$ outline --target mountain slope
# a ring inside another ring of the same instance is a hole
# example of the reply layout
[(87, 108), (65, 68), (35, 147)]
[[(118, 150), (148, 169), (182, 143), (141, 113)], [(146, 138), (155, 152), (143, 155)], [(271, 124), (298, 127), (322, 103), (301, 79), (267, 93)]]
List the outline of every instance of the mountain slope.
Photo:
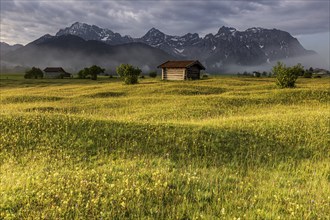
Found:
[(215, 35), (209, 34), (202, 38), (196, 33), (193, 34), (189, 33), (182, 36), (176, 36), (168, 35), (155, 28), (150, 29), (145, 35), (140, 38), (133, 38), (126, 36), (123, 37), (119, 34), (107, 29), (100, 28), (94, 25), (90, 25), (77, 22), (70, 27), (61, 30), (55, 35), (59, 36), (67, 34), (71, 34), (79, 36), (87, 40), (95, 40), (102, 41), (108, 44), (113, 45), (124, 43), (137, 42), (141, 42), (153, 47), (158, 48), (179, 59), (198, 59), (205, 63), (207, 68), (216, 69), (222, 69), (227, 65), (241, 65), (245, 66), (258, 65), (272, 61), (316, 53), (304, 49), (297, 39), (292, 36), (287, 32), (275, 29), (254, 28), (250, 28), (244, 31), (239, 31), (234, 28), (226, 27), (222, 26)]
[(0, 56), (2, 56), (21, 47), (22, 47), (24, 46), (20, 44), (10, 45), (4, 42), (0, 42)]
[(67, 67), (76, 70), (95, 64), (107, 68), (113, 69), (121, 63), (129, 63), (139, 67), (146, 71), (153, 69), (162, 62), (169, 59), (173, 59), (173, 57), (159, 49), (140, 43), (132, 43), (112, 46), (99, 41), (91, 40), (87, 41), (77, 36), (70, 35), (66, 35), (50, 37), (48, 35), (42, 37), (31, 43), (13, 52), (9, 53), (5, 56), (5, 60), (12, 62), (16, 62), (26, 66), (38, 66), (42, 67), (51, 66), (58, 66)]
[(73, 35), (78, 36), (86, 40), (95, 40), (102, 41), (110, 45), (115, 45), (133, 42), (134, 41), (131, 37), (127, 36), (122, 36), (118, 33), (114, 33), (114, 32), (108, 29), (103, 29), (95, 25), (89, 25), (84, 23), (76, 22), (70, 26), (60, 30), (56, 33), (56, 36), (69, 35)]
[(185, 50), (190, 47), (197, 44), (202, 40), (197, 33), (193, 34), (189, 33), (182, 36), (175, 36), (167, 35), (155, 28), (151, 28), (143, 37), (135, 39), (135, 41), (142, 42), (149, 45), (153, 47), (159, 48), (175, 56), (182, 57), (187, 56)]
[(303, 55), (311, 54), (313, 52), (305, 50), (301, 45), (296, 38), (292, 37), (289, 33), (275, 29), (251, 28), (244, 31), (237, 31), (235, 28), (221, 27), (216, 35), (210, 34), (206, 35), (204, 38), (200, 38), (197, 34), (189, 34), (182, 36), (173, 36), (167, 35), (154, 28), (149, 31), (141, 38), (139, 40), (149, 45), (162, 49), (171, 54), (192, 59), (196, 58), (211, 64), (208, 66), (222, 66), (220, 65), (232, 63), (242, 65), (255, 65), (279, 59), (288, 58)]
[(151, 28), (145, 35), (140, 38), (132, 38), (128, 36), (123, 36), (108, 29), (105, 29), (92, 25), (76, 22), (69, 27), (59, 30), (54, 37), (47, 34), (23, 47), (4, 55), (1, 61), (5, 60), (5, 62), (12, 64), (25, 65), (52, 66), (67, 66), (75, 69), (94, 64), (100, 65), (113, 68), (120, 63), (130, 63), (146, 69), (144, 70), (152, 69), (167, 60), (174, 59), (199, 59), (207, 69), (208, 72), (229, 72), (228, 67), (237, 66), (244, 68), (249, 66), (266, 65), (278, 60), (289, 60), (304, 55), (308, 55), (315, 54), (315, 52), (304, 49), (297, 39), (292, 36), (287, 32), (275, 29), (254, 28), (250, 28), (244, 31), (239, 31), (234, 28), (222, 26), (215, 35), (211, 33), (201, 38), (197, 33), (189, 33), (182, 36), (176, 36), (168, 35), (155, 28)]

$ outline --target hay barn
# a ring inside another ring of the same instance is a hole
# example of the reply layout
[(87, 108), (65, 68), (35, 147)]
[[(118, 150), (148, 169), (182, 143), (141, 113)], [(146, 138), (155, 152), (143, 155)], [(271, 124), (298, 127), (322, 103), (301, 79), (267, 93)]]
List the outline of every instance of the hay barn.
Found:
[(43, 70), (44, 72), (44, 78), (58, 78), (71, 77), (71, 74), (66, 72), (62, 67), (48, 67)]
[(157, 68), (162, 68), (162, 79), (165, 80), (184, 80), (191, 79), (195, 80), (196, 79), (200, 79), (200, 72), (201, 70), (205, 70), (205, 67), (197, 60), (184, 60), (182, 61), (168, 61), (158, 66)]

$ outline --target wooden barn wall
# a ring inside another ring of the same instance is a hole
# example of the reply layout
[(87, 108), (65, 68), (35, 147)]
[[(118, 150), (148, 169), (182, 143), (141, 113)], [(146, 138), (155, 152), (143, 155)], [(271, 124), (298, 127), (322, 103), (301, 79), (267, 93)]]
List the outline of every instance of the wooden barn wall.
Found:
[(200, 71), (199, 67), (195, 65), (196, 66), (192, 66), (187, 69), (187, 78), (190, 79), (188, 78), (195, 79), (200, 79)]
[(163, 76), (162, 79), (165, 80), (184, 80), (185, 78), (185, 70), (186, 72), (185, 68), (163, 68), (162, 73), (163, 73), (162, 76)]
[(44, 72), (44, 78), (59, 78), (62, 73), (60, 72)]

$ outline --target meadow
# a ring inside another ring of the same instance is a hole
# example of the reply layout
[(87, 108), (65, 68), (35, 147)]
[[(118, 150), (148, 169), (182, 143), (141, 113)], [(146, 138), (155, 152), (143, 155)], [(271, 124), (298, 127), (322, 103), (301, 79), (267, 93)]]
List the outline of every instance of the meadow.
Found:
[(213, 76), (199, 81), (166, 82), (150, 78), (140, 79), (138, 85), (124, 85), (119, 79), (102, 77), (96, 81), (75, 79), (23, 79), (23, 75), (1, 75), (0, 164), (0, 219), (328, 219), (330, 215), (330, 168), (329, 119), (330, 87), (329, 78), (306, 79), (299, 78), (295, 89), (280, 89), (276, 87), (274, 78), (246, 78)]

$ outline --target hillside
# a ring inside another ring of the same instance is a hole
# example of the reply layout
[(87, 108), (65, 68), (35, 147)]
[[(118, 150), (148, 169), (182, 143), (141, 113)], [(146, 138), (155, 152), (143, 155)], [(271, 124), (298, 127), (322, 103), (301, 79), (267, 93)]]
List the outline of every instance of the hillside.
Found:
[(18, 44), (10, 45), (4, 42), (0, 42), (0, 57), (1, 57), (8, 53), (9, 52), (13, 51), (23, 46), (24, 45)]
[(308, 79), (298, 78), (296, 89), (277, 89), (274, 78), (258, 78), (217, 77), (196, 81), (167, 82), (149, 78), (141, 79), (138, 85), (125, 86), (118, 78), (100, 78), (96, 81), (74, 79), (26, 80), (20, 75), (1, 75), (0, 149), (1, 173), (0, 189), (1, 193), (0, 219), (25, 219), (39, 217), (43, 219), (183, 219), (238, 219), (326, 219), (330, 214), (329, 119), (329, 79)]
[(133, 38), (129, 36), (123, 36), (108, 29), (104, 29), (94, 25), (77, 22), (68, 27), (60, 30), (56, 33), (56, 36), (68, 35), (75, 35), (87, 40), (95, 40), (104, 42), (110, 45), (115, 45), (134, 42), (141, 42), (153, 47), (158, 48), (179, 59), (198, 59), (205, 63), (207, 69), (214, 71), (225, 70), (228, 65), (255, 66), (278, 60), (302, 56), (315, 54), (315, 52), (304, 49), (297, 39), (293, 37), (290, 33), (276, 29), (268, 29), (257, 27), (249, 28), (243, 31), (236, 30), (235, 28), (222, 26), (215, 35), (210, 33), (201, 38), (197, 33), (188, 33), (181, 36), (168, 35), (155, 28), (151, 28), (146, 34), (139, 38)]
[(108, 29), (75, 21), (71, 26), (61, 29), (53, 36), (47, 34), (19, 49), (12, 52), (1, 58), (2, 65), (18, 66), (63, 66), (72, 69), (79, 69), (88, 65), (98, 64), (113, 69), (120, 63), (131, 63), (147, 71), (155, 69), (159, 64), (168, 60), (189, 59), (199, 59), (210, 73), (234, 73), (250, 67), (254, 70), (269, 70), (271, 65), (280, 60), (289, 62), (293, 59), (297, 59), (297, 63), (310, 66), (319, 66), (323, 59), (313, 51), (305, 49), (296, 38), (289, 33), (278, 29), (252, 28), (242, 31), (223, 26), (215, 34), (210, 33), (201, 38), (198, 33), (188, 33), (181, 36), (177, 36), (166, 34), (156, 28), (152, 28), (141, 37), (123, 36)]
[(120, 63), (129, 63), (133, 65), (138, 66), (145, 71), (153, 70), (154, 68), (165, 60), (173, 59), (173, 57), (160, 50), (141, 43), (132, 43), (112, 46), (95, 40), (85, 40), (79, 37), (72, 35), (68, 35), (55, 37), (48, 35), (46, 35), (8, 54), (4, 58), (4, 60), (14, 63), (15, 62), (25, 66), (38, 66), (42, 67), (51, 66), (60, 66), (78, 70), (85, 67), (93, 65), (97, 65), (114, 70)]

